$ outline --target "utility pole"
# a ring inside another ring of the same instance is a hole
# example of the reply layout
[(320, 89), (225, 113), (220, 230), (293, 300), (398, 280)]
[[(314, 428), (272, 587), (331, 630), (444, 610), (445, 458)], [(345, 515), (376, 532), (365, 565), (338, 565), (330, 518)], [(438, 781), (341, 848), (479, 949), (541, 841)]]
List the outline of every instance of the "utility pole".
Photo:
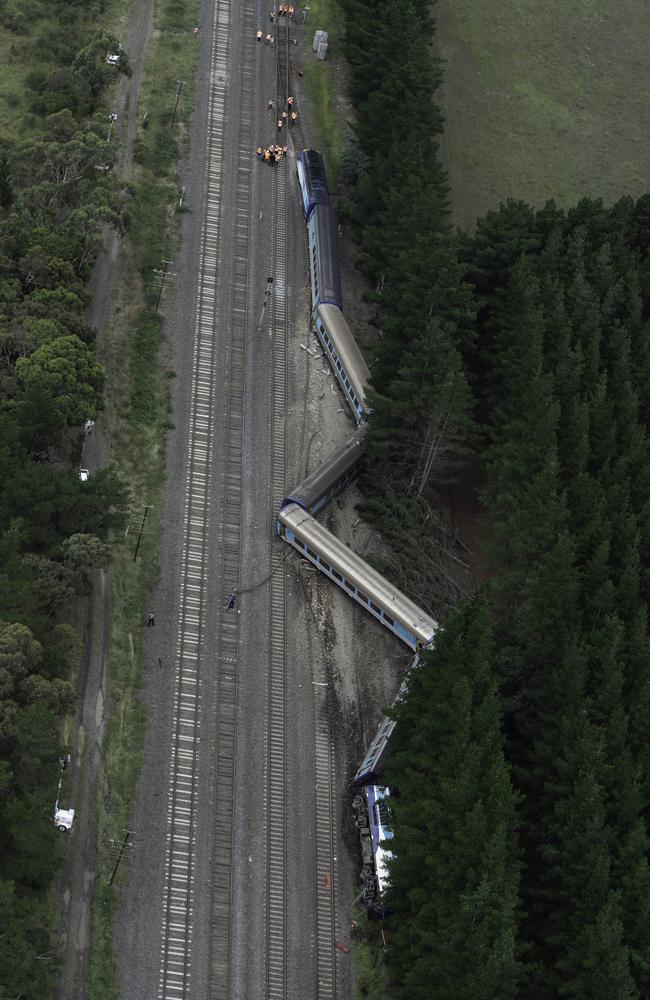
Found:
[(130, 836), (130, 831), (127, 830), (125, 833), (124, 839), (120, 848), (119, 854), (108, 884), (112, 885), (120, 863), (121, 861)]
[(268, 301), (272, 293), (273, 276), (269, 276), (267, 279), (267, 283), (262, 310), (259, 320), (258, 325), (258, 331), (262, 329), (262, 325)]
[(179, 85), (172, 117), (170, 124), (170, 129), (173, 127), (175, 119), (177, 109), (180, 97), (181, 91), (185, 81), (183, 80), (177, 81)]
[(145, 505), (142, 523), (140, 529), (136, 546), (133, 559), (134, 563), (136, 561), (139, 549), (148, 511), (152, 505)]
[(154, 269), (153, 273), (160, 279), (160, 284), (155, 311), (158, 312), (162, 294), (162, 290), (168, 279), (175, 277), (175, 273), (168, 271), (168, 266), (174, 262), (163, 259), (162, 264), (164, 265), (163, 269)]

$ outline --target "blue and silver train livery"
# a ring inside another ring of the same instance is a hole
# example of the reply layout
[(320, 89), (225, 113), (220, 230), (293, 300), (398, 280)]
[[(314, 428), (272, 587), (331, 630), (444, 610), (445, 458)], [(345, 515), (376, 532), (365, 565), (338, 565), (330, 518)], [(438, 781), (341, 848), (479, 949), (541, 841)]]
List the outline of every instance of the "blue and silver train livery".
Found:
[(392, 819), (389, 803), (390, 795), (389, 789), (380, 785), (368, 785), (355, 796), (353, 803), (356, 824), (359, 832), (362, 862), (361, 877), (361, 899), (369, 914), (382, 918), (386, 915), (385, 892), (389, 884), (389, 871), (388, 862), (394, 857), (390, 850), (390, 845), (393, 838)]
[(388, 885), (389, 875), (387, 863), (393, 856), (390, 850), (386, 845), (393, 839), (392, 819), (389, 802), (390, 793), (388, 788), (378, 785), (367, 785), (364, 790), (366, 796), (375, 862), (375, 867), (379, 893), (382, 894)]
[(366, 421), (368, 414), (365, 396), (370, 374), (367, 366), (352, 334), (340, 310), (330, 305), (319, 303), (313, 317), (314, 331), (324, 349), (331, 366), (356, 421), (360, 424)]
[(329, 194), (322, 156), (317, 150), (307, 149), (297, 156), (297, 170), (304, 214), (307, 221), (311, 293), (311, 310), (313, 330), (320, 342), (357, 423), (365, 422), (368, 414), (365, 395), (369, 379), (369, 370), (342, 313), (342, 292), (340, 274), (337, 215)]
[(330, 205), (330, 199), (325, 170), (322, 156), (316, 149), (305, 149), (298, 155), (296, 165), (302, 200), (303, 209), (306, 220), (309, 220), (314, 208), (318, 204)]
[(336, 212), (332, 205), (316, 204), (307, 223), (310, 258), (310, 269), (312, 300), (314, 307), (321, 304), (329, 304), (335, 306), (338, 310), (342, 310), (342, 292), (341, 288), (337, 230), (338, 226)]
[(420, 609), (417, 605), (295, 503), (291, 503), (281, 509), (277, 518), (277, 528), (279, 535), (331, 579), (353, 599), (414, 651), (430, 645), (438, 628), (437, 622)]
[[(354, 777), (353, 782), (358, 785), (381, 780), (389, 754), (390, 738), (396, 723), (394, 719), (384, 715), (376, 734)], [(409, 678), (420, 662), (419, 654), (415, 655), (409, 667), (406, 675), (394, 699), (391, 708), (396, 708), (403, 699), (407, 691)]]
[(342, 446), (337, 450), (299, 485), (288, 493), (282, 502), (281, 510), (293, 502), (312, 515), (319, 511), (351, 481), (360, 471), (367, 450), (366, 429), (362, 427)]

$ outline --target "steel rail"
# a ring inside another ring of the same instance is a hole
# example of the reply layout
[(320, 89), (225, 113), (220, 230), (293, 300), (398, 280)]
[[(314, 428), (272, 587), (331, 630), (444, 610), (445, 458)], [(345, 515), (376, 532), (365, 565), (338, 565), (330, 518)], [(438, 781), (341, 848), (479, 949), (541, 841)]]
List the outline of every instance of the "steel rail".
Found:
[(229, 273), (228, 294), (223, 287), (220, 295), (228, 340), (221, 379), (225, 397), (224, 428), (224, 454), (220, 487), (221, 501), (218, 534), (219, 557), (216, 634), (216, 725), (214, 771), (214, 800), (208, 973), (209, 979), (208, 1000), (229, 1000), (231, 985), (232, 902), (234, 842), (235, 774), (237, 715), (237, 677), (239, 662), (239, 615), (237, 606), (229, 607), (231, 594), (237, 599), (240, 583), (246, 348), (251, 220), (251, 192), (253, 105), (255, 93), (255, 62), (253, 45), (255, 8), (249, 0), (239, 8), (242, 20), (240, 42), (230, 75), (239, 72), (240, 86), (231, 99), (231, 109), (238, 122), (233, 167), (236, 174), (235, 212), (232, 221), (232, 243), (223, 249), (218, 264), (220, 274)]
[(226, 54), (223, 41), (229, 17), (229, 0), (223, 0), (215, 7), (212, 26), (213, 48), (213, 71), (209, 97), (209, 127), (206, 142), (206, 155), (209, 198), (201, 239), (197, 318), (193, 361), (181, 565), (181, 585), (174, 683), (174, 715), (167, 816), (167, 835), (158, 998), (164, 1000), (189, 998), (194, 887), (195, 835), (198, 771), (200, 691), (200, 669), (205, 633), (207, 534), (212, 472), (211, 456), (214, 427), (215, 340), (214, 319), (216, 239), (222, 178), (221, 171), (224, 144), (225, 70)]
[[(314, 758), (315, 776), (314, 823), (315, 837), (314, 842), (316, 953), (316, 981), (314, 993), (315, 1000), (335, 1000), (337, 984), (336, 967), (336, 874), (335, 845), (335, 779), (330, 722), (331, 711), (328, 676), (326, 666), (316, 665), (313, 672), (315, 698), (320, 699), (315, 706)], [(291, 63), (290, 22), (287, 17), (286, 67), (283, 74), (285, 94), (295, 96), (293, 88), (294, 75)], [(301, 111), (298, 105), (298, 119), (295, 125), (290, 127), (290, 136), (295, 148), (302, 149), (305, 145)], [(309, 254), (307, 237), (304, 229), (304, 240)]]
[[(287, 733), (286, 660), (286, 575), (283, 571), (275, 572), (282, 559), (271, 525), (284, 494), (286, 483), (287, 361), (289, 314), (287, 196), (287, 158), (283, 157), (273, 170), (273, 279), (271, 306), (271, 355), (270, 378), (271, 416), (270, 492), (270, 522), (269, 646), (267, 679), (266, 802), (267, 829), (266, 1000), (286, 1000), (288, 976), (287, 963), (287, 861), (286, 857), (287, 783), (286, 739)], [(288, 18), (277, 15), (276, 76), (276, 109), (278, 121), (286, 106), (289, 33)], [(288, 127), (286, 121), (277, 141), (286, 145)]]

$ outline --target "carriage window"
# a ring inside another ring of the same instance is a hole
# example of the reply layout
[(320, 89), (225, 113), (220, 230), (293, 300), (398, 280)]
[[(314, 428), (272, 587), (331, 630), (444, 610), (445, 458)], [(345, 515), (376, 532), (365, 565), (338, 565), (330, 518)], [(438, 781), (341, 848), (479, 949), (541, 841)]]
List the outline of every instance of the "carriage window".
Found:
[(344, 582), (346, 588), (350, 590), (352, 592), (354, 592), (354, 586), (348, 580), (344, 578), (343, 582)]
[(343, 578), (341, 574), (336, 571), (335, 569), (331, 569), (332, 576), (339, 582), (343, 582)]
[(384, 612), (383, 618), (386, 623), (390, 626), (394, 626), (394, 620), (388, 615)]
[(370, 602), (370, 608), (377, 614), (381, 614), (381, 609), (375, 604), (371, 601)]
[(359, 599), (365, 603), (368, 603), (368, 599), (365, 594), (364, 594), (359, 590), (357, 588), (357, 595)]
[(317, 559), (318, 558), (317, 553), (312, 550), (309, 546), (306, 546), (306, 550), (309, 556), (313, 558), (313, 559)]

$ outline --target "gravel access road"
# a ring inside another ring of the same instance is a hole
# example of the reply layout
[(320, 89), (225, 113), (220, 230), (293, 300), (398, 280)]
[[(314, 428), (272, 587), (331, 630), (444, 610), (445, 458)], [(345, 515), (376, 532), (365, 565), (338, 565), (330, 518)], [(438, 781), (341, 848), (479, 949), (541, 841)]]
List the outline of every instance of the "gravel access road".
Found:
[[(85, 1000), (90, 938), (90, 919), (92, 899), (96, 884), (94, 797), (101, 766), (101, 748), (104, 729), (104, 706), (107, 658), (111, 616), (110, 596), (112, 583), (110, 570), (95, 572), (92, 591), (82, 608), (83, 655), (78, 682), (79, 703), (74, 730), (74, 744), (71, 749), (72, 781), (70, 802), (76, 807), (74, 832), (70, 835), (59, 883), (59, 928), (62, 957), (62, 969), (54, 1000)], [(135, 117), (145, 49), (152, 27), (153, 0), (140, 0), (134, 7), (124, 43), (134, 69), (131, 78), (119, 77), (115, 107), (118, 117), (114, 132), (121, 145), (116, 171), (126, 182), (131, 174)], [(120, 274), (119, 235), (107, 227), (104, 233), (105, 249), (96, 262), (88, 288), (91, 298), (85, 318), (96, 331), (98, 357), (101, 361), (105, 346), (105, 336), (113, 303), (113, 292)], [(101, 467), (106, 461), (103, 420), (99, 419), (84, 445), (81, 465), (92, 471)]]

